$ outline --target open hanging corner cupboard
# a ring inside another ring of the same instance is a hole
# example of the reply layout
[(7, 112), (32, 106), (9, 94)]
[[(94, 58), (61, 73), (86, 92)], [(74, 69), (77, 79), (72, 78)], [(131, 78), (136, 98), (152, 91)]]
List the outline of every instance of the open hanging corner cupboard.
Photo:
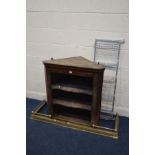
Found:
[(56, 118), (61, 118), (65, 120), (68, 120), (72, 122), (76, 122), (89, 124), (93, 124), (97, 125), (99, 121), (101, 103), (102, 85), (103, 78), (104, 66), (95, 64), (89, 61), (82, 57), (71, 57), (73, 58), (68, 58), (48, 61), (44, 61), (46, 76), (46, 84), (48, 109), (48, 113), (51, 117)]

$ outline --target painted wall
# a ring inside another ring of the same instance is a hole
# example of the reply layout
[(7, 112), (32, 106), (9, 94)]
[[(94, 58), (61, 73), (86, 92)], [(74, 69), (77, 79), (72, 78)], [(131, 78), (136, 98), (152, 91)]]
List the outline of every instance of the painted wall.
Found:
[(60, 0), (27, 0), (27, 70), (27, 88), (26, 92), (27, 97), (38, 99), (44, 99), (46, 95), (44, 74), (44, 68), (42, 62), (44, 60), (52, 58), (61, 58), (75, 56), (82, 56), (90, 60), (93, 60), (94, 48), (94, 39), (125, 39), (125, 44), (121, 45), (120, 63), (117, 88), (116, 95), (116, 102), (115, 111), (119, 112), (121, 115), (128, 116), (129, 96), (128, 84), (129, 82), (129, 72), (128, 74), (129, 67), (128, 56), (129, 52), (128, 33), (128, 0)]

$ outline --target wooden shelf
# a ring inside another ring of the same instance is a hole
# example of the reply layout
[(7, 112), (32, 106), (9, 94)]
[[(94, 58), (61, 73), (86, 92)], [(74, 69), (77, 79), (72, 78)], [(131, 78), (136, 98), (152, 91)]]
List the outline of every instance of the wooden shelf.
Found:
[(61, 89), (66, 89), (68, 90), (70, 88), (76, 88), (72, 90), (77, 92), (78, 91), (89, 90), (88, 91), (88, 92), (86, 91), (86, 93), (89, 93), (90, 93), (90, 92), (93, 88), (93, 78), (91, 77), (86, 77), (88, 78), (85, 77), (73, 75), (71, 74), (72, 75), (68, 74), (70, 75), (54, 73), (52, 75), (52, 88), (53, 86), (59, 88), (59, 86), (60, 86), (64, 87)]
[(61, 105), (66, 107), (75, 108), (89, 110), (91, 110), (91, 105), (87, 105), (89, 104), (83, 102), (79, 102), (75, 100), (74, 102), (74, 100), (60, 99), (53, 99), (53, 104), (56, 104)]
[(71, 84), (67, 84), (59, 83), (58, 84), (54, 84), (52, 85), (52, 89), (56, 89), (66, 91), (68, 92), (79, 93), (90, 95), (92, 95), (92, 91), (91, 88), (87, 87), (83, 87), (85, 86), (81, 87), (76, 85), (76, 86)]
[(54, 117), (56, 119), (60, 119), (65, 121), (72, 122), (72, 123), (77, 122), (81, 124), (85, 124), (89, 125), (90, 123), (90, 121), (85, 120), (81, 119), (68, 116), (61, 115), (57, 114), (55, 114)]

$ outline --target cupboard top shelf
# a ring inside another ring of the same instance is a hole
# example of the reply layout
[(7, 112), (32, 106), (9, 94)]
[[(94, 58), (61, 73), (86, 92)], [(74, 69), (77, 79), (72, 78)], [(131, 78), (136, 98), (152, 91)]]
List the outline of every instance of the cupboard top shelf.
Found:
[(104, 65), (98, 64), (95, 63), (91, 61), (84, 58), (84, 57), (78, 56), (80, 57), (73, 57), (60, 59), (50, 60), (43, 61), (44, 64), (47, 65), (52, 65), (67, 66), (81, 68), (86, 69), (99, 70), (103, 70), (105, 69)]
[(87, 94), (88, 95), (92, 95), (92, 91), (91, 88), (85, 86), (84, 88), (84, 86), (82, 87), (76, 85), (76, 86), (71, 84), (67, 84), (59, 83), (58, 84), (54, 84), (52, 85), (52, 89), (57, 89), (69, 92), (78, 93)]

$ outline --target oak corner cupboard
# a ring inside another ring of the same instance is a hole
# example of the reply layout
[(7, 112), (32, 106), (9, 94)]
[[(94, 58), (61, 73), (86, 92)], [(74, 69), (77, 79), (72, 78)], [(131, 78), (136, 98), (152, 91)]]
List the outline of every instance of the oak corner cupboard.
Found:
[(61, 59), (58, 59), (43, 61), (45, 69), (46, 83), (47, 102), (48, 110), (48, 115), (52, 118), (58, 119), (60, 118), (67, 121), (77, 123), (93, 125), (99, 125), (101, 105), (102, 87), (104, 71), (105, 67), (103, 65), (97, 64), (86, 59), (80, 56), (81, 57), (73, 57)]

